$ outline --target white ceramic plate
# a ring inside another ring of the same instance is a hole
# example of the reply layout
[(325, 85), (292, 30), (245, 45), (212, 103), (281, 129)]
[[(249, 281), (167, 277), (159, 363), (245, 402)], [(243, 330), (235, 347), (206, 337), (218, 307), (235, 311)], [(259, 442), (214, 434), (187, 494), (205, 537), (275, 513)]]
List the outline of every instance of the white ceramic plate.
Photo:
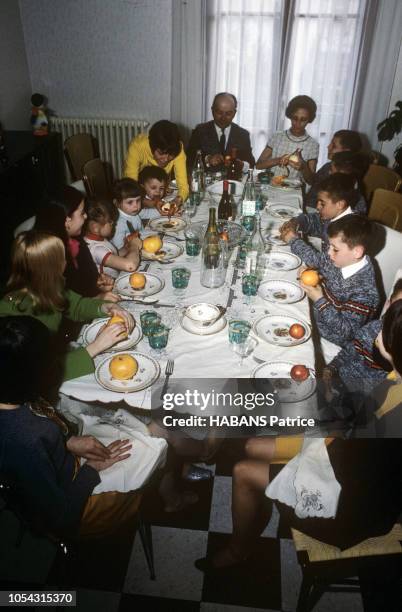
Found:
[(144, 260), (159, 261), (169, 261), (181, 255), (184, 251), (182, 246), (170, 241), (163, 241), (163, 245), (160, 250), (164, 253), (162, 258), (157, 252), (155, 255), (146, 253), (143, 257)]
[[(288, 347), (299, 345), (307, 341), (311, 335), (311, 330), (309, 325), (305, 321), (290, 316), (280, 315), (265, 315), (256, 320), (253, 325), (253, 330), (256, 336), (265, 341), (273, 345)], [(299, 339), (292, 338), (289, 334), (289, 329), (294, 324), (299, 324), (303, 326), (305, 330), (305, 335)]]
[(269, 253), (267, 267), (273, 270), (285, 271), (289, 271), (298, 268), (301, 264), (301, 260), (298, 256), (294, 254), (281, 251), (276, 251), (274, 250)]
[(159, 292), (163, 289), (165, 283), (163, 279), (154, 274), (147, 272), (142, 272), (146, 278), (146, 283), (144, 288), (140, 290), (133, 289), (130, 284), (129, 279), (132, 273), (126, 273), (118, 277), (115, 282), (114, 290), (118, 293), (124, 296), (134, 297), (138, 299), (153, 295)]
[(186, 223), (183, 219), (179, 217), (173, 216), (169, 219), (166, 215), (152, 219), (148, 225), (149, 228), (159, 232), (177, 232), (182, 230), (186, 227)]
[[(252, 374), (253, 378), (271, 379), (271, 384), (276, 392), (280, 402), (287, 403), (302, 401), (306, 399), (313, 394), (316, 388), (315, 370), (307, 364), (303, 364), (310, 370), (310, 377), (306, 380), (301, 382), (293, 381), (290, 377), (290, 370), (297, 363), (285, 361), (279, 361), (277, 362), (267, 362), (260, 365), (255, 368)], [(276, 383), (272, 379), (282, 379)]]
[[(138, 344), (142, 337), (141, 329), (136, 325), (127, 339), (121, 341), (111, 348), (104, 352), (119, 352), (130, 348)], [(86, 327), (83, 332), (83, 341), (86, 346), (95, 340), (100, 330), (109, 320), (109, 317), (96, 320), (87, 326)]]
[(120, 353), (106, 357), (97, 367), (95, 373), (96, 380), (100, 385), (109, 390), (122, 393), (128, 393), (140, 391), (152, 385), (158, 378), (160, 374), (160, 366), (153, 358), (148, 355), (133, 351), (125, 351), (124, 354), (129, 354), (137, 360), (138, 364), (138, 370), (134, 377), (130, 380), (123, 381), (112, 378), (109, 369), (109, 362)]
[(305, 293), (298, 283), (277, 279), (279, 280), (268, 280), (261, 283), (258, 290), (259, 296), (268, 301), (280, 304), (289, 304), (297, 302), (304, 298)]
[(302, 212), (302, 211), (295, 207), (289, 204), (277, 202), (278, 203), (272, 203), (267, 205), (266, 210), (268, 214), (274, 217), (286, 220), (290, 219), (296, 216)]
[(198, 327), (187, 317), (183, 315), (180, 320), (181, 327), (186, 331), (193, 334), (202, 336), (211, 335), (217, 333), (221, 331), (225, 328), (227, 322), (225, 316), (223, 316), (215, 323), (203, 329)]

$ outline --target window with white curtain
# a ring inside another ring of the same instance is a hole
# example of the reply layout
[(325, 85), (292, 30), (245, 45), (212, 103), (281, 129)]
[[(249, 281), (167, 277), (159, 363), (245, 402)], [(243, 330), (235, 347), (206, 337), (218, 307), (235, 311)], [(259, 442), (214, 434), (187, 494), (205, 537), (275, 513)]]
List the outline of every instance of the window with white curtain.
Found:
[(210, 116), (209, 106), (216, 92), (223, 91), (234, 93), (239, 100), (236, 122), (250, 131), (254, 152), (257, 158), (265, 146), (270, 134), (290, 125), (284, 114), (287, 101), (298, 94), (310, 95), (318, 105), (317, 119), (308, 128), (309, 133), (320, 142), (319, 166), (327, 160), (326, 147), (335, 131), (349, 126), (355, 79), (357, 71), (366, 0), (206, 0), (207, 24), (206, 30), (207, 42), (207, 90), (205, 118)]

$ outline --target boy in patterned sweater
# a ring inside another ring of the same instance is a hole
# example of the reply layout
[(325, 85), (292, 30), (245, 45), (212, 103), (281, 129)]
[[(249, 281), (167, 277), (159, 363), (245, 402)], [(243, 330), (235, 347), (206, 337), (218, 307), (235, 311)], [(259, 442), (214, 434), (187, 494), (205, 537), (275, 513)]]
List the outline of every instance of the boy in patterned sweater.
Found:
[[(392, 369), (391, 364), (383, 358), (375, 343), (378, 335), (382, 329), (383, 321), (382, 318), (371, 321), (358, 330), (353, 341), (347, 344), (324, 369), (323, 378), (328, 385), (338, 376), (343, 384), (352, 392), (363, 388), (368, 392), (385, 379), (387, 375)], [(398, 300), (402, 300), (402, 279), (398, 279), (395, 284), (390, 297), (387, 301), (385, 310), (393, 303)]]
[(280, 233), (290, 230), (294, 232), (300, 232), (311, 237), (319, 237), (322, 241), (322, 251), (326, 252), (328, 249), (328, 228), (331, 223), (347, 215), (355, 212), (354, 207), (358, 199), (358, 193), (355, 187), (355, 180), (352, 176), (341, 173), (334, 173), (320, 182), (317, 200), (317, 211), (310, 213), (300, 215), (283, 224), (280, 229)]
[(366, 254), (371, 232), (371, 224), (368, 219), (355, 215), (347, 215), (329, 224), (328, 228), (329, 246), (328, 253), (321, 253), (305, 243), (291, 229), (282, 233), (282, 239), (290, 244), (292, 252), (299, 256), (309, 267), (316, 268), (321, 276), (320, 284), (315, 287), (301, 285), (312, 301), (315, 319), (321, 336), (331, 342), (344, 347), (355, 337), (357, 330), (374, 317), (379, 304), (379, 299), (373, 266), (370, 259)]

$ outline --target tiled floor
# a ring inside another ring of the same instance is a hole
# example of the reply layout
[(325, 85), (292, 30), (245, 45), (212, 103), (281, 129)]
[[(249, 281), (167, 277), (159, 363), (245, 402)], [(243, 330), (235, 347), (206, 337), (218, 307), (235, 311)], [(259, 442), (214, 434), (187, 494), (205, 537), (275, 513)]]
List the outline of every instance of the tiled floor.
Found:
[[(145, 511), (152, 524), (156, 579), (151, 581), (139, 538), (111, 542), (97, 549), (93, 547), (85, 551), (85, 556), (75, 561), (77, 593), (77, 611), (128, 612), (151, 610), (155, 612), (250, 612), (259, 610), (291, 612), (295, 610), (301, 581), (301, 573), (288, 529), (280, 527), (278, 536), (278, 513), (274, 513), (249, 563), (239, 571), (218, 579), (204, 574), (195, 568), (193, 561), (222, 547), (227, 540), (231, 531), (230, 501), (231, 497), (231, 472), (234, 459), (242, 448), (221, 448), (213, 480), (192, 486), (200, 494), (200, 501), (187, 512), (175, 515), (162, 512), (160, 501), (156, 493), (148, 498)], [(0, 514), (0, 576), (3, 581), (20, 581), (34, 584), (36, 588), (45, 588), (45, 584), (55, 584), (55, 575), (50, 570), (54, 558), (53, 549), (46, 543), (24, 538), (23, 548), (15, 549), (12, 535), (16, 525), (12, 516), (4, 512)], [(315, 607), (313, 612), (361, 612), (363, 608), (360, 594), (329, 593), (324, 595)], [(5, 589), (9, 583), (1, 582), (0, 588)]]

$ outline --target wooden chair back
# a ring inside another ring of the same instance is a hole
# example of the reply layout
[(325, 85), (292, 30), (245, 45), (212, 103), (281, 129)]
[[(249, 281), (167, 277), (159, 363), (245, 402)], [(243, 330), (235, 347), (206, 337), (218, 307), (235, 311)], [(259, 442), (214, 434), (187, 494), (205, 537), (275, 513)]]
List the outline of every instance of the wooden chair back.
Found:
[(87, 161), (98, 157), (98, 147), (96, 141), (92, 135), (83, 133), (79, 133), (68, 138), (64, 143), (64, 152), (73, 182), (82, 179), (82, 167)]
[(84, 163), (82, 168), (83, 180), (88, 197), (105, 197), (107, 198), (111, 196), (112, 186), (112, 178), (109, 170), (106, 164), (98, 158), (94, 158)]
[(402, 194), (384, 189), (379, 188), (374, 191), (369, 212), (369, 218), (398, 231), (402, 231)]
[(371, 164), (367, 172), (362, 181), (363, 185), (364, 195), (367, 202), (370, 202), (373, 192), (379, 188), (394, 191), (398, 191), (402, 185), (402, 179), (395, 171), (389, 168), (375, 164)]

